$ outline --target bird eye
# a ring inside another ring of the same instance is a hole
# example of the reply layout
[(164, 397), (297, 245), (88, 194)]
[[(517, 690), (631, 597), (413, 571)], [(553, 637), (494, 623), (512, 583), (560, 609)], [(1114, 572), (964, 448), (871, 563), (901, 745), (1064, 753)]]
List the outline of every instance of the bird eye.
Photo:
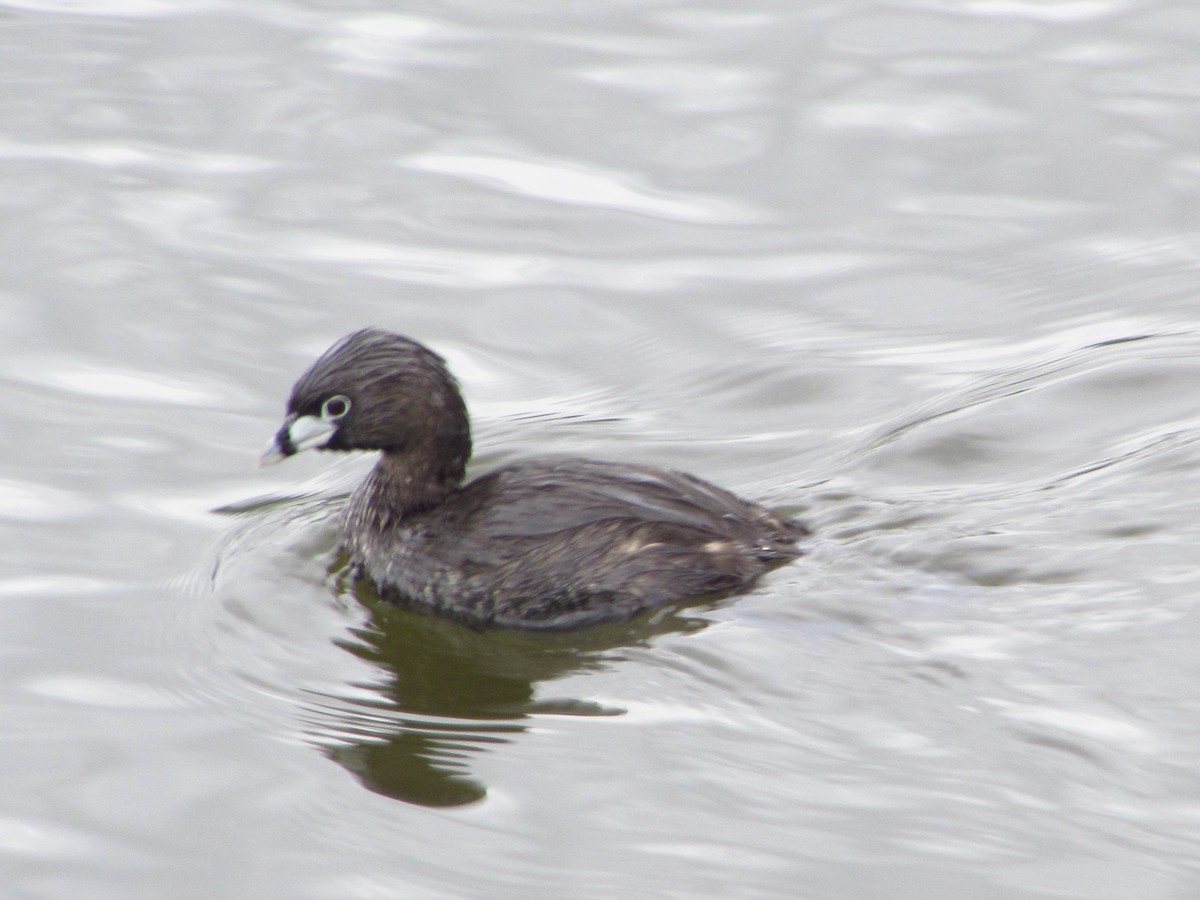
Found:
[(324, 402), (321, 411), (321, 418), (327, 421), (337, 421), (344, 417), (349, 411), (351, 407), (351, 402), (349, 398), (343, 395), (335, 395)]

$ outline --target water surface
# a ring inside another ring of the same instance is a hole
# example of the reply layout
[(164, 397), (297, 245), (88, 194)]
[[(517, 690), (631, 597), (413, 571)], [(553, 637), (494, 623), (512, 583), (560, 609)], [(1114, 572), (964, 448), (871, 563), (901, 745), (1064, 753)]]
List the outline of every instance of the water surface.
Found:
[[(1200, 890), (1197, 663), (1200, 434), (1196, 106), (1200, 15), (1167, 2), (623, 3), (382, 3), (8, 0), (0, 3), (0, 385), (6, 411), (0, 479), (0, 715), (0, 879), (16, 897), (676, 897), (1185, 898)], [(335, 511), (370, 460), (302, 457), (262, 472), (252, 462), (277, 425), (291, 380), (334, 338), (364, 324), (398, 329), (436, 347), (460, 376), (476, 422), (478, 470), (533, 452), (564, 452), (679, 466), (807, 520), (816, 532), (806, 559), (772, 573), (753, 594), (566, 636), (479, 632), (395, 609), (346, 584), (335, 547)]]

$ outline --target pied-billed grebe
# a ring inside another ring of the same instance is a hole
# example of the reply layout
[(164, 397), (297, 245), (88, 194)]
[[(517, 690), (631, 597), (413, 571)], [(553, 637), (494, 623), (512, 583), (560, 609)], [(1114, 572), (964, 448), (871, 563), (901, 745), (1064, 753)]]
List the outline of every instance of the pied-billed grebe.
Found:
[(648, 608), (703, 595), (747, 589), (767, 569), (801, 555), (795, 542), (809, 531), (803, 526), (690, 475), (643, 466), (569, 458), (534, 459), (503, 467), (462, 484), (471, 448), (469, 417), (457, 384), (440, 357), (414, 341), (374, 328), (349, 334), (324, 353), (294, 385), (287, 407), (287, 417), (260, 462), (274, 463), (305, 449), (383, 451), (374, 469), (352, 495), (341, 517), (342, 542), (355, 567), (370, 577), (385, 598), (454, 616), (471, 624), (563, 629), (631, 616)]

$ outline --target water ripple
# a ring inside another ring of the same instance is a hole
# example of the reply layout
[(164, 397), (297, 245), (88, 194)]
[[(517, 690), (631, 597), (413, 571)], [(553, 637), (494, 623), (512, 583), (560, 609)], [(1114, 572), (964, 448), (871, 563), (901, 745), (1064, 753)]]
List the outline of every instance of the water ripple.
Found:
[(264, 171), (275, 167), (276, 163), (269, 159), (251, 155), (179, 149), (143, 141), (132, 143), (113, 141), (91, 141), (36, 143), (0, 139), (0, 159), (16, 160), (31, 159), (95, 165), (103, 168), (149, 170), (162, 169), (179, 172), (191, 172), (207, 174), (239, 175)]
[(802, 280), (855, 269), (864, 270), (883, 265), (887, 260), (877, 255), (827, 251), (817, 251), (755, 255), (713, 255), (672, 258), (663, 254), (652, 259), (621, 258), (590, 259), (564, 254), (559, 256), (462, 250), (355, 239), (343, 235), (296, 232), (262, 249), (277, 258), (349, 265), (376, 276), (416, 283), (463, 287), (557, 285), (583, 287), (603, 283), (610, 288), (637, 291), (661, 291), (709, 281), (761, 282)]
[(675, 195), (638, 184), (636, 179), (625, 173), (605, 171), (594, 165), (586, 166), (564, 162), (478, 154), (429, 152), (402, 158), (400, 165), (413, 169), (473, 179), (526, 196), (566, 203), (622, 210), (665, 219), (693, 222), (747, 223), (764, 219), (763, 213), (741, 204), (707, 198)]

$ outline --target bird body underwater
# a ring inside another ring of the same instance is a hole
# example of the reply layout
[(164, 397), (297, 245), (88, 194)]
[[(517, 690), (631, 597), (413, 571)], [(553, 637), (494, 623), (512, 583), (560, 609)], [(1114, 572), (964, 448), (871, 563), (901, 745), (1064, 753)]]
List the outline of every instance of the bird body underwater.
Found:
[(293, 386), (284, 423), (259, 461), (272, 464), (305, 449), (381, 451), (376, 466), (352, 494), (341, 516), (341, 542), (356, 570), (369, 578), (385, 599), (453, 617), (473, 626), (564, 629), (629, 618), (650, 608), (694, 598), (748, 590), (762, 573), (801, 555), (797, 542), (810, 532), (802, 525), (691, 475), (648, 466), (566, 457), (533, 458), (498, 468), (463, 483), (472, 448), (469, 417), (457, 383), (440, 357), (416, 341), (378, 329), (364, 329), (345, 336), (317, 359)]

